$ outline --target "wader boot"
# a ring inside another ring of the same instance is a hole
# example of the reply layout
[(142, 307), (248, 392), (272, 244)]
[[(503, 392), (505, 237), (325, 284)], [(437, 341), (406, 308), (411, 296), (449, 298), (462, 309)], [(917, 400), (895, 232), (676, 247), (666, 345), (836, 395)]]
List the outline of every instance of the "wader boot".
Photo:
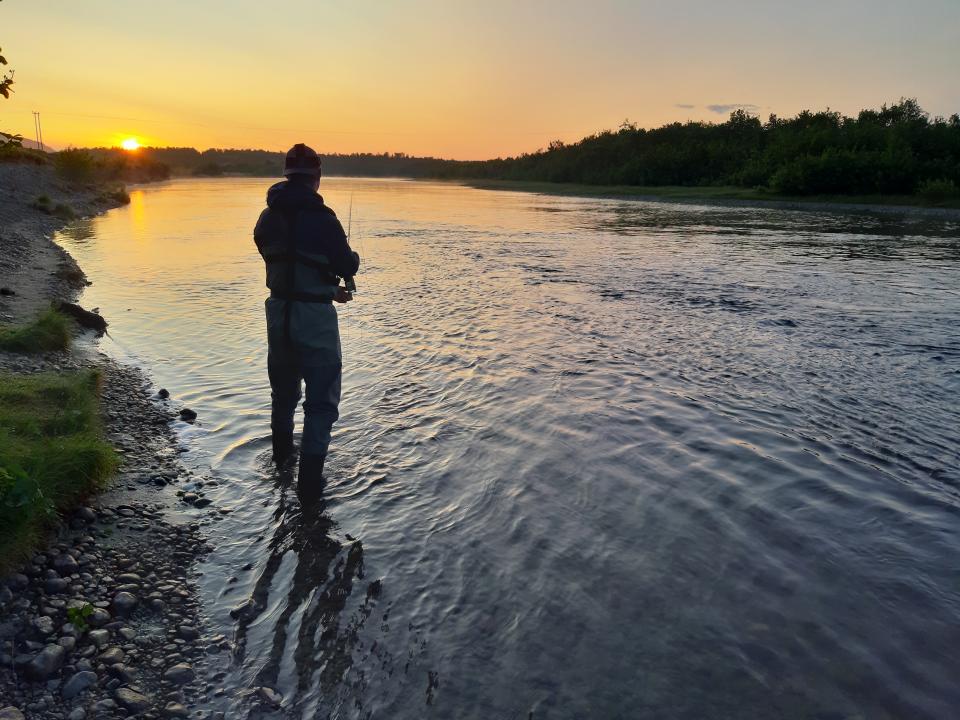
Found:
[(297, 494), (303, 506), (314, 505), (321, 499), (324, 487), (323, 470), (326, 456), (319, 454), (301, 454), (297, 484)]
[(273, 461), (280, 470), (286, 465), (295, 454), (292, 432), (288, 433), (274, 433), (272, 436), (272, 445)]

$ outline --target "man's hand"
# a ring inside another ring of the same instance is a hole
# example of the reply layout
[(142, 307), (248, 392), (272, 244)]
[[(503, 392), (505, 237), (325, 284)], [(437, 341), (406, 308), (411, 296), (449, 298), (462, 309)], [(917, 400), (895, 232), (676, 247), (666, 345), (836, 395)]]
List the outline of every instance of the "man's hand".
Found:
[(343, 304), (348, 302), (353, 299), (352, 293), (345, 288), (340, 286), (336, 288), (336, 292), (333, 298), (335, 302)]

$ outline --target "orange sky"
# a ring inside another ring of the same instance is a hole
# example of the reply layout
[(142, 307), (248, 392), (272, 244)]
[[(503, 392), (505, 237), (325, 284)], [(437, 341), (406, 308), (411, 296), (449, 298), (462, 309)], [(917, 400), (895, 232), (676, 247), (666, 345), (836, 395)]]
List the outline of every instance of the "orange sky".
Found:
[(812, 0), (803, 3), (772, 0), (617, 0), (573, 1), (346, 0), (167, 0), (158, 3), (127, 0), (6, 0), (0, 4), (0, 46), (16, 71), (15, 96), (0, 105), (0, 128), (33, 136), (32, 110), (40, 110), (46, 143), (56, 147), (116, 144), (132, 135), (145, 144), (282, 149), (302, 140), (325, 152), (385, 151), (462, 158), (487, 158), (534, 150), (554, 139), (572, 140), (630, 119), (646, 127), (677, 120), (723, 120), (732, 106), (744, 105), (762, 116), (829, 107), (850, 113), (908, 96), (936, 115), (960, 112), (960, 1)]

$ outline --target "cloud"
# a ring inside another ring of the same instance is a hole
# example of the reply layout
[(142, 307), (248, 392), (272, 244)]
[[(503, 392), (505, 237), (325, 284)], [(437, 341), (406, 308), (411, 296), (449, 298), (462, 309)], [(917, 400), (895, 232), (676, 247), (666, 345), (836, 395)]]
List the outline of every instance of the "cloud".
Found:
[(753, 104), (735, 103), (729, 104), (716, 104), (706, 105), (707, 109), (714, 113), (726, 115), (735, 110), (740, 109), (755, 113), (760, 110), (759, 106)]
[(685, 109), (692, 109), (696, 107), (696, 105), (692, 104), (678, 103), (674, 105), (676, 108)]

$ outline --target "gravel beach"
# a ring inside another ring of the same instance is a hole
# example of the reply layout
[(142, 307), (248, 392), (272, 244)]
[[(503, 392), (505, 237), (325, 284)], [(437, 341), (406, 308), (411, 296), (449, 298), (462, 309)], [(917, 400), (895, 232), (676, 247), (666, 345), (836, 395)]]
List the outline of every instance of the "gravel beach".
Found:
[[(141, 717), (223, 717), (223, 713), (196, 710), (225, 691), (216, 687), (217, 675), (206, 672), (207, 659), (231, 649), (227, 637), (210, 637), (201, 624), (192, 572), (195, 561), (209, 550), (197, 523), (202, 513), (219, 513), (202, 495), (203, 480), (192, 476), (179, 462), (180, 449), (170, 424), (177, 416), (174, 400), (161, 399), (141, 371), (113, 363), (90, 342), (78, 342), (70, 352), (23, 356), (0, 352), (0, 372), (20, 374), (98, 367), (103, 377), (103, 411), (107, 438), (123, 459), (111, 488), (63, 519), (47, 545), (22, 567), (0, 580), (0, 718), (63, 719)], [(0, 164), (0, 322), (26, 322), (53, 300), (75, 301), (86, 280), (72, 258), (52, 241), (52, 234), (68, 221), (36, 207), (36, 197), (46, 195), (52, 204), (67, 204), (78, 217), (95, 215), (117, 205), (95, 190), (70, 191), (47, 167)]]

